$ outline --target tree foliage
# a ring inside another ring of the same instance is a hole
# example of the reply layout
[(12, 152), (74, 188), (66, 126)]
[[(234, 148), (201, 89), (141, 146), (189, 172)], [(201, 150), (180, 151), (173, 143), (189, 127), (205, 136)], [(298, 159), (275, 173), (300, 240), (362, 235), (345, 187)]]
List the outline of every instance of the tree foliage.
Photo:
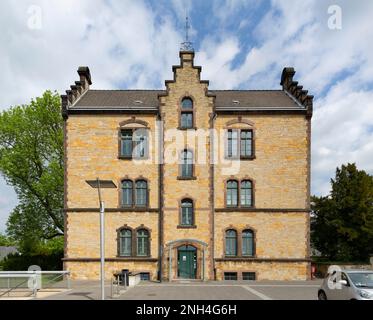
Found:
[(354, 164), (348, 164), (336, 169), (335, 179), (331, 179), (331, 183), (332, 189), (330, 195), (326, 197), (312, 197), (312, 203), (313, 216), (311, 226), (311, 239), (314, 247), (329, 258), (334, 260), (351, 261), (356, 260), (361, 261), (366, 260), (373, 251), (373, 177), (368, 174), (364, 171), (359, 171)]
[(62, 235), (64, 226), (63, 215), (63, 122), (60, 110), (60, 98), (58, 94), (47, 91), (42, 96), (31, 101), (29, 105), (16, 106), (0, 113), (0, 171), (9, 185), (13, 186), (20, 202), (11, 213), (7, 225), (7, 233), (14, 239), (27, 242), (38, 241), (42, 239), (49, 239)]

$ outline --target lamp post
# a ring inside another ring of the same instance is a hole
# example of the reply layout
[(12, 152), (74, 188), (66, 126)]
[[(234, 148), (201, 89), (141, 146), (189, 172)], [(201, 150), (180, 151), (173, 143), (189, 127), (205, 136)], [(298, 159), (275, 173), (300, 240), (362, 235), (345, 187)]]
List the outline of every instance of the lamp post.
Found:
[(95, 180), (88, 180), (85, 182), (93, 188), (97, 188), (98, 192), (100, 212), (100, 262), (101, 284), (101, 300), (105, 300), (105, 276), (104, 265), (105, 261), (104, 238), (104, 216), (105, 208), (104, 203), (101, 196), (101, 188), (117, 188), (115, 184), (112, 180), (101, 180), (98, 178)]

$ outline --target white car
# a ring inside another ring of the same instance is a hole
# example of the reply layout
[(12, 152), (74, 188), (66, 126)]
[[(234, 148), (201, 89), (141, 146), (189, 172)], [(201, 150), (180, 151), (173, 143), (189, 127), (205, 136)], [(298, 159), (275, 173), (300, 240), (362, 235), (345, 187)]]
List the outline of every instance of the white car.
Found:
[(344, 269), (346, 270), (335, 271), (327, 275), (318, 291), (318, 300), (373, 300), (373, 270), (352, 270)]

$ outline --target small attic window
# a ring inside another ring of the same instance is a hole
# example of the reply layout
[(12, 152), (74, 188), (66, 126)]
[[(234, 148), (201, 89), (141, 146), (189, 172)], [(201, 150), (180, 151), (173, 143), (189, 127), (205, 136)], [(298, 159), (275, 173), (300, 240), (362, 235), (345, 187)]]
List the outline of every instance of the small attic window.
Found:
[(240, 104), (240, 101), (238, 100), (232, 100), (233, 104)]
[(141, 104), (144, 102), (140, 100), (135, 100), (134, 103), (137, 104)]

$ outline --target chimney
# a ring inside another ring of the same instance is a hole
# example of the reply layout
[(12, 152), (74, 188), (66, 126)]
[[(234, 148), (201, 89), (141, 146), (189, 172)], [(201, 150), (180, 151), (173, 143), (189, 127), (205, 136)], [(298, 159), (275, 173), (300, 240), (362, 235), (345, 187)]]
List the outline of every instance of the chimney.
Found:
[(290, 67), (285, 67), (282, 72), (281, 81), (280, 85), (281, 84), (284, 90), (286, 90), (289, 88), (293, 81), (293, 78), (296, 72), (295, 72), (294, 68)]
[(293, 78), (296, 72), (293, 67), (285, 67), (282, 72), (281, 79), (281, 85), (284, 91), (291, 95), (302, 105), (307, 109), (307, 118), (311, 118), (313, 111), (313, 96), (308, 94), (308, 90), (303, 90), (303, 86), (298, 84), (298, 81), (294, 81)]
[(89, 86), (92, 85), (91, 76), (89, 68), (86, 66), (80, 66), (77, 71), (80, 77), (80, 81), (83, 91), (83, 92), (89, 89)]

